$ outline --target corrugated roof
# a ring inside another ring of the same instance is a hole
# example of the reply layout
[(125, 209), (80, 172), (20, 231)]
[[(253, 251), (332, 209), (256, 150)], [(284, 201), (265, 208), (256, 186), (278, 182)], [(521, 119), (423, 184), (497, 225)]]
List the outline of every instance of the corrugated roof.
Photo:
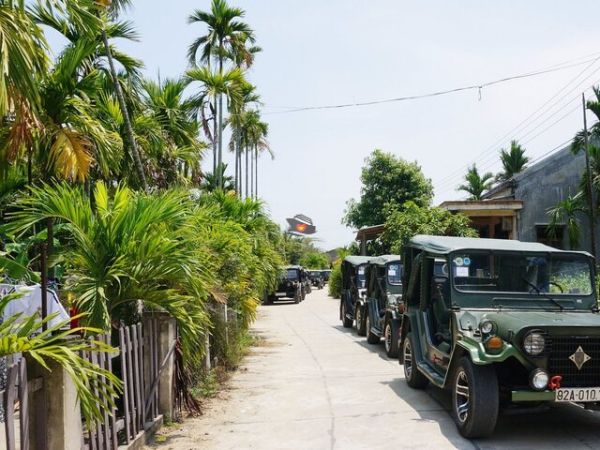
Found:
[[(431, 252), (431, 253), (444, 254), (459, 250), (491, 250), (512, 251), (535, 252), (563, 252), (563, 251), (546, 245), (534, 242), (524, 242), (516, 240), (480, 238), (451, 237), (445, 236), (417, 235), (411, 239), (409, 245), (418, 248)], [(571, 253), (580, 253), (590, 255), (585, 252), (568, 252)]]

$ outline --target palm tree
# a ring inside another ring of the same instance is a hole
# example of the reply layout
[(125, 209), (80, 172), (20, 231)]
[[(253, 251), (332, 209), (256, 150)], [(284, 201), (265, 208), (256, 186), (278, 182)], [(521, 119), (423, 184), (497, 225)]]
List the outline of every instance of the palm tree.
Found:
[(512, 140), (510, 144), (510, 150), (501, 149), (500, 153), (500, 157), (503, 167), (503, 172), (499, 173), (496, 178), (499, 181), (506, 181), (510, 179), (515, 175), (524, 169), (529, 161), (529, 158), (525, 154), (525, 150), (516, 140)]
[(109, 331), (114, 320), (128, 324), (137, 322), (139, 298), (146, 308), (168, 311), (176, 320), (187, 339), (194, 339), (206, 323), (203, 301), (205, 284), (213, 282), (209, 271), (197, 270), (208, 263), (197, 259), (205, 256), (189, 243), (196, 237), (188, 222), (189, 204), (184, 192), (173, 190), (158, 194), (136, 193), (119, 184), (111, 195), (103, 182), (97, 182), (93, 191), (94, 206), (83, 189), (65, 184), (47, 185), (31, 188), (30, 195), (21, 197), (15, 205), (15, 210), (9, 218), (10, 231), (19, 234), (30, 230), (35, 224), (51, 219), (59, 221), (71, 244), (63, 256), (70, 262), (69, 274), (64, 289), (75, 294), (78, 310), (87, 313), (82, 322), (86, 325)]
[[(204, 190), (208, 192), (212, 192), (218, 189), (221, 189), (225, 191), (235, 191), (234, 178), (226, 175), (227, 164), (223, 164), (217, 168), (219, 172), (218, 174), (210, 173), (204, 174), (203, 180), (201, 186)], [(218, 180), (221, 180), (222, 186), (217, 185)]]
[(245, 113), (249, 105), (254, 104), (260, 104), (260, 97), (256, 92), (256, 87), (250, 83), (246, 82), (241, 85), (241, 96), (238, 102), (233, 102), (229, 118), (227, 122), (232, 125), (232, 134), (229, 146), (230, 151), (234, 152), (235, 162), (235, 175), (234, 179), (236, 192), (241, 196), (242, 192), (242, 171), (241, 169), (242, 163), (241, 159), (242, 155), (243, 125), (245, 117)]
[(140, 154), (134, 134), (130, 116), (118, 77), (107, 32), (111, 19), (118, 17), (119, 13), (130, 5), (131, 0), (104, 0), (96, 2), (98, 9), (97, 13), (100, 20), (100, 33), (108, 62), (116, 96), (117, 97), (123, 118), (127, 139), (129, 143), (131, 153), (139, 179), (143, 189), (147, 190), (148, 186)]
[(582, 213), (586, 213), (584, 198), (581, 192), (573, 196), (569, 196), (564, 200), (559, 202), (555, 207), (548, 209), (547, 213), (550, 217), (550, 223), (548, 227), (550, 234), (555, 236), (557, 231), (560, 226), (566, 226), (569, 242), (571, 249), (575, 249), (579, 246), (581, 229), (578, 216)]
[[(25, 354), (50, 371), (49, 364), (53, 363), (64, 369), (74, 383), (84, 416), (89, 424), (94, 420), (104, 420), (105, 414), (110, 414), (117, 396), (122, 389), (122, 383), (117, 376), (108, 371), (97, 366), (81, 356), (85, 352), (114, 353), (115, 349), (98, 340), (81, 337), (80, 333), (98, 334), (102, 330), (86, 327), (70, 328), (70, 319), (51, 324), (49, 323), (56, 320), (56, 312), (42, 320), (37, 313), (26, 317), (22, 312), (8, 317), (0, 326), (0, 341), (6, 344), (0, 346), (0, 359), (10, 355)], [(10, 294), (0, 299), (0, 316), (4, 316), (4, 312), (10, 303), (19, 298), (19, 294)], [(97, 396), (98, 388), (104, 395)], [(46, 331), (38, 332), (47, 326)]]
[(42, 31), (32, 19), (25, 9), (24, 1), (0, 0), (0, 41), (2, 45), (2, 56), (0, 60), (0, 116), (4, 116), (20, 102), (26, 102), (33, 107), (37, 106), (39, 99), (37, 85), (37, 80), (46, 70), (49, 62), (47, 57), (48, 47)]
[(469, 200), (480, 200), (483, 193), (491, 187), (493, 183), (493, 173), (488, 172), (480, 176), (475, 163), (469, 168), (465, 178), (466, 184), (461, 185), (456, 189), (469, 193)]
[(39, 80), (46, 72), (49, 64), (48, 47), (43, 32), (26, 10), (24, 3), (10, 0), (0, 0), (0, 42), (2, 46), (0, 61), (0, 117), (3, 121), (3, 128), (7, 131), (0, 136), (0, 178), (7, 177), (11, 163), (21, 158), (23, 153), (27, 153), (29, 181), (31, 181), (33, 142), (34, 138), (32, 130), (35, 128), (40, 104), (39, 89)]
[(194, 117), (194, 103), (184, 97), (184, 92), (188, 84), (185, 79), (168, 79), (157, 82), (146, 80), (142, 82), (145, 111), (144, 116), (154, 121), (158, 125), (162, 141), (157, 149), (160, 164), (155, 169), (160, 170), (168, 167), (177, 179), (167, 180), (169, 185), (184, 179), (200, 179), (200, 162), (206, 144), (199, 139), (200, 125)]
[(37, 77), (45, 72), (49, 62), (48, 54), (49, 49), (42, 30), (37, 25), (25, 8), (24, 2), (5, 0), (0, 0), (0, 34), (2, 41), (2, 52), (3, 56), (0, 62), (0, 115), (4, 115), (12, 109), (14, 101), (19, 101), (19, 97), (30, 100), (35, 104), (37, 89), (36, 91)]
[(209, 67), (195, 67), (188, 70), (185, 74), (189, 83), (197, 81), (201, 83), (200, 92), (194, 95), (191, 100), (192, 104), (199, 113), (200, 117), (206, 117), (205, 112), (207, 108), (212, 115), (213, 125), (212, 143), (213, 149), (213, 173), (219, 173), (215, 170), (221, 163), (218, 153), (218, 141), (221, 128), (219, 127), (213, 106), (215, 104), (218, 97), (226, 96), (229, 105), (240, 104), (242, 94), (241, 89), (246, 82), (244, 78), (244, 74), (241, 69), (236, 68), (223, 72), (216, 73), (211, 71)]
[[(254, 32), (247, 24), (239, 20), (244, 17), (245, 13), (242, 9), (230, 7), (225, 0), (213, 0), (211, 4), (211, 12), (197, 10), (188, 18), (189, 23), (203, 23), (207, 25), (208, 32), (194, 41), (189, 47), (188, 56), (190, 63), (195, 66), (198, 59), (198, 53), (201, 49), (200, 61), (210, 65), (211, 59), (216, 58), (218, 62), (218, 73), (222, 75), (224, 68), (224, 59), (233, 56), (235, 61), (241, 59), (251, 63), (253, 52), (246, 49), (246, 44), (254, 42)], [(217, 128), (213, 133), (217, 148), (212, 170), (222, 163), (223, 96), (220, 92), (213, 103), (214, 114), (218, 121)]]
[(254, 178), (255, 185), (254, 192), (254, 196), (257, 200), (258, 196), (258, 159), (260, 154), (265, 152), (269, 153), (272, 159), (274, 158), (274, 155), (267, 140), (268, 132), (268, 123), (260, 121), (258, 130), (259, 134), (258, 138), (255, 143), (254, 150), (254, 159), (255, 157), (254, 170), (255, 171)]

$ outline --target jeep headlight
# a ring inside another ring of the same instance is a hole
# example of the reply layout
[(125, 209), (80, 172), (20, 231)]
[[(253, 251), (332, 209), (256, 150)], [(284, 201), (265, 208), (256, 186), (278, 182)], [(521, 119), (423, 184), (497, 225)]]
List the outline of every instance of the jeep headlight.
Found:
[(526, 353), (532, 356), (537, 356), (543, 353), (545, 346), (546, 341), (544, 336), (541, 332), (537, 331), (532, 331), (525, 335), (523, 342), (523, 347)]
[(482, 333), (487, 335), (495, 331), (495, 324), (491, 321), (487, 319), (484, 319), (479, 325), (480, 330)]

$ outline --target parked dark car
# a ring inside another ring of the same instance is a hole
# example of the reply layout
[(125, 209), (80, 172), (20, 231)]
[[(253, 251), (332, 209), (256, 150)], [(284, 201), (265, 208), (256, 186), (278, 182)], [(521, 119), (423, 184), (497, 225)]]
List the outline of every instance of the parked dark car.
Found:
[(367, 292), (364, 312), (360, 315), (365, 319), (364, 327), (369, 344), (378, 344), (383, 336), (387, 356), (397, 358), (399, 349), (400, 330), (404, 305), (402, 299), (402, 270), (403, 266), (399, 255), (384, 255), (370, 260), (365, 271)]
[(328, 270), (322, 270), (320, 271), (325, 283), (326, 283), (329, 281), (331, 273), (331, 270), (327, 269)]
[(271, 303), (276, 300), (282, 298), (292, 298), (296, 304), (304, 299), (304, 291), (302, 279), (302, 267), (298, 266), (288, 266), (280, 276), (279, 284), (275, 292), (268, 296), (267, 303)]
[(537, 405), (541, 403), (572, 402), (589, 409), (600, 409), (600, 319), (595, 289), (594, 259), (585, 252), (563, 251), (542, 244), (506, 240), (424, 236), (415, 236), (404, 248), (403, 298), (405, 305), (401, 336), (402, 357), (406, 382), (410, 387), (422, 389), (429, 383), (452, 392), (451, 412), (461, 434), (469, 438), (488, 436), (494, 431), (500, 408), (511, 405)]
[(311, 282), (309, 271), (303, 268), (302, 267), (301, 274), (301, 278), (303, 286), (304, 291), (303, 298), (304, 299), (306, 295), (312, 292), (312, 280)]
[(320, 270), (309, 270), (309, 276), (313, 287), (316, 287), (317, 289), (321, 289), (324, 287), (325, 283), (322, 273)]
[(366, 265), (372, 257), (360, 256), (348, 256), (343, 260), (341, 265), (342, 281), (342, 287), (340, 307), (340, 318), (344, 327), (349, 328), (353, 326), (355, 309), (358, 299), (366, 295), (365, 282), (365, 269)]

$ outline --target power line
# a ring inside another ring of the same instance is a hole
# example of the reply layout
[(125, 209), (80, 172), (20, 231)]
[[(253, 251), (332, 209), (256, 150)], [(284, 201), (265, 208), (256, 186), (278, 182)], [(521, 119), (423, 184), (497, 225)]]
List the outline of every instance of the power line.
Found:
[[(449, 175), (436, 182), (436, 186), (437, 190), (444, 191), (453, 185), (459, 182), (463, 175), (465, 168), (461, 168)], [(565, 109), (569, 105), (580, 98), (580, 92), (576, 97), (572, 99), (544, 119), (526, 133), (519, 138), (520, 141), (529, 136), (552, 118)], [(536, 134), (525, 141), (521, 142), (524, 145), (531, 142), (550, 129), (555, 125), (569, 116), (579, 109), (578, 105), (573, 108)], [(490, 154), (482, 160), (478, 160), (478, 166), (480, 170), (484, 171), (489, 168), (494, 166), (497, 162), (497, 155), (494, 149), (494, 153)], [(546, 111), (535, 119), (540, 118), (546, 113), (550, 111), (559, 102), (555, 102), (550, 109)], [(591, 86), (587, 87), (584, 92), (596, 85), (600, 80), (596, 80)], [(565, 94), (565, 96), (574, 90), (577, 86)], [(468, 168), (473, 162), (464, 167)]]
[[(567, 96), (581, 85), (592, 76), (600, 70), (600, 66), (589, 74), (575, 86), (558, 99), (547, 108), (545, 107), (551, 102), (597, 62), (600, 58), (596, 58), (587, 66), (538, 108), (524, 119), (518, 124), (482, 152), (474, 158), (478, 159), (492, 152), (494, 156), (498, 146), (505, 143), (507, 139), (513, 137), (517, 133), (523, 131), (528, 127), (530, 122), (535, 122), (551, 110)], [(457, 173), (466, 170), (470, 164), (469, 164), (447, 175), (437, 182), (438, 184), (455, 177)], [(579, 92), (576, 98), (579, 99)], [(575, 100), (571, 100), (568, 104)]]
[(502, 78), (487, 82), (450, 89), (423, 94), (398, 97), (386, 99), (340, 104), (299, 107), (283, 111), (264, 113), (265, 115), (284, 114), (306, 111), (318, 110), (339, 109), (353, 107), (358, 107), (422, 99), (446, 95), (448, 94), (471, 90), (478, 90), (480, 93), (483, 88), (510, 81), (527, 78), (564, 70), (586, 64), (592, 61), (597, 61), (600, 57), (594, 58), (579, 62), (570, 64), (555, 66), (549, 68)]

